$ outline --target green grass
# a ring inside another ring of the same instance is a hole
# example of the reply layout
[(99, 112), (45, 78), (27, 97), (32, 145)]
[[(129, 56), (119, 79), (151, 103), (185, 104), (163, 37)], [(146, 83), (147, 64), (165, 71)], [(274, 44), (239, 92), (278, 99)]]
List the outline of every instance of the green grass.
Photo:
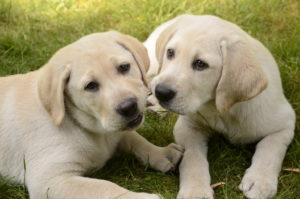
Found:
[[(114, 29), (134, 36), (143, 41), (157, 25), (179, 14), (185, 13), (218, 15), (239, 25), (252, 35), (264, 43), (271, 51), (280, 67), (285, 94), (297, 112), (297, 126), (295, 138), (288, 150), (283, 166), (285, 168), (292, 167), (296, 168), (300, 167), (300, 30), (300, 2), (296, 0), (242, 0), (238, 1), (228, 0), (124, 0), (32, 0), (1, 0), (0, 7), (0, 76), (26, 72), (37, 69), (45, 63), (57, 49), (89, 33)], [(119, 155), (112, 159), (105, 168), (91, 175), (91, 176), (110, 180), (131, 190), (160, 193), (167, 199), (175, 198), (178, 188), (178, 172), (163, 174), (144, 167), (132, 155)], [(215, 135), (210, 142), (209, 153), (210, 167), (213, 183), (223, 181), (227, 184), (216, 189), (216, 198), (223, 198), (228, 199), (243, 198), (237, 187), (240, 182), (245, 170), (250, 164), (252, 154), (255, 146), (237, 147), (230, 144), (223, 138)], [(153, 143), (163, 146), (173, 141), (172, 134), (172, 128), (176, 119), (176, 115), (170, 114), (163, 120), (153, 114), (147, 114), (146, 122), (139, 132)], [(279, 180), (279, 189), (276, 198), (281, 199), (295, 199), (300, 198), (300, 174), (282, 171)], [(9, 179), (0, 178), (0, 199), (23, 199), (28, 198), (28, 194), (22, 185), (11, 184)]]

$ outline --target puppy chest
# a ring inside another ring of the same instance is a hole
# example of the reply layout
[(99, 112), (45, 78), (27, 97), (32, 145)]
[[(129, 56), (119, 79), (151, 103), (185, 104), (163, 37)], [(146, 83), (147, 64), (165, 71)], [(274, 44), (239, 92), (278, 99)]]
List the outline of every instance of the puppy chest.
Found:
[(261, 129), (257, 127), (260, 126), (254, 121), (253, 121), (246, 117), (240, 118), (242, 117), (230, 116), (226, 116), (222, 117), (218, 114), (214, 114), (213, 112), (208, 112), (203, 113), (199, 113), (197, 117), (197, 120), (200, 126), (201, 125), (207, 126), (210, 128), (214, 131), (222, 134), (231, 142), (235, 144), (241, 144), (254, 142), (261, 138), (262, 136)]
[(93, 145), (92, 145), (85, 149), (86, 151), (86, 156), (88, 159), (89, 164), (90, 162), (90, 167), (93, 168), (99, 168), (103, 167), (108, 160), (112, 157), (116, 150), (119, 140), (119, 138), (117, 137), (103, 136), (104, 137), (94, 139)]

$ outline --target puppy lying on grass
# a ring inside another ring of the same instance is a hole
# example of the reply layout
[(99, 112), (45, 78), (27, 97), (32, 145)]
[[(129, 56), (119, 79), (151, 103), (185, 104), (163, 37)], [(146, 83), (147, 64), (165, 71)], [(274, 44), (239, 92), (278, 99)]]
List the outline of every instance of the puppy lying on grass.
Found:
[(17, 75), (0, 78), (0, 174), (6, 177), (14, 179), (16, 183), (26, 183), (31, 199), (110, 199), (114, 198), (139, 199), (159, 199), (158, 195), (152, 194), (131, 192), (109, 181), (81, 177), (87, 170), (102, 167), (118, 148), (125, 152), (132, 152), (144, 163), (159, 171), (166, 172), (173, 168), (182, 156), (182, 148), (174, 143), (166, 147), (157, 147), (150, 143), (134, 131), (143, 121), (143, 113), (146, 102), (147, 92), (145, 85), (145, 74), (148, 68), (149, 62), (146, 50), (140, 42), (133, 38), (116, 32), (90, 34), (61, 49), (39, 70), (22, 75)]
[[(246, 197), (252, 199), (263, 199), (273, 197), (277, 191), (278, 177), (287, 148), (293, 138), (295, 125), (295, 114), (291, 106), (285, 97), (283, 91), (278, 66), (269, 51), (257, 40), (253, 38), (236, 25), (214, 16), (181, 15), (159, 26), (144, 43), (148, 50), (151, 63), (148, 75), (156, 75), (151, 82), (152, 91), (162, 106), (167, 109), (180, 114), (174, 129), (175, 142), (185, 147), (184, 157), (180, 165), (180, 190), (177, 198), (213, 198), (213, 191), (210, 185), (210, 178), (207, 157), (207, 142), (212, 132), (219, 132), (225, 135), (233, 144), (245, 144), (258, 142), (251, 166), (247, 170), (239, 187)], [(158, 106), (154, 104), (154, 109), (159, 110)]]

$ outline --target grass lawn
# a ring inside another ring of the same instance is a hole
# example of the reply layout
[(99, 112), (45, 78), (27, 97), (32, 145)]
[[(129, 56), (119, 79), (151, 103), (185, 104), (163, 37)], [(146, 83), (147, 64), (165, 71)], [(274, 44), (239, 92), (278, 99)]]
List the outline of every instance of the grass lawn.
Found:
[[(290, 146), (283, 164), (283, 168), (300, 168), (300, 41), (300, 0), (294, 0), (189, 0), (41, 0), (1, 0), (0, 5), (0, 76), (27, 72), (41, 67), (51, 56), (58, 49), (76, 40), (86, 34), (114, 29), (134, 36), (143, 41), (156, 26), (169, 19), (183, 13), (204, 14), (214, 14), (236, 23), (267, 46), (273, 54), (279, 65), (286, 96), (292, 104), (297, 113), (297, 127), (294, 140)], [(163, 174), (144, 167), (132, 155), (118, 155), (110, 161), (105, 168), (89, 175), (98, 178), (103, 178), (114, 182), (131, 190), (160, 193), (167, 199), (175, 198), (178, 190), (178, 172)], [(230, 144), (222, 137), (216, 135), (211, 140), (209, 150), (210, 169), (212, 177), (212, 183), (225, 182), (226, 184), (215, 189), (215, 198), (226, 199), (244, 198), (237, 187), (241, 180), (245, 170), (249, 166), (255, 146), (237, 147)], [(160, 119), (158, 115), (147, 113), (145, 125), (137, 131), (155, 144), (163, 146), (173, 141), (172, 128), (176, 119), (176, 115), (169, 113), (165, 119)], [(300, 199), (300, 173), (282, 171), (279, 178), (278, 199)], [(26, 189), (21, 185), (10, 184), (10, 179), (0, 178), (0, 199), (22, 199), (29, 198)]]

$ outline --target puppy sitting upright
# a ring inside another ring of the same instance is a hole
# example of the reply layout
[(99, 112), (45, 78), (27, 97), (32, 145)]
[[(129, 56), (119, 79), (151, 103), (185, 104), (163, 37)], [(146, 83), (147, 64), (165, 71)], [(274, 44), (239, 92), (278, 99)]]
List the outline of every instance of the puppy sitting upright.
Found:
[(159, 27), (153, 32), (145, 43), (148, 49), (151, 65), (150, 72), (159, 74), (152, 80), (151, 86), (153, 92), (163, 107), (177, 113), (181, 114), (174, 128), (174, 135), (177, 142), (185, 147), (185, 152), (180, 167), (180, 190), (177, 198), (213, 198), (213, 191), (210, 186), (210, 178), (207, 157), (207, 144), (208, 138), (212, 131), (223, 133), (232, 143), (243, 144), (258, 142), (251, 166), (246, 172), (239, 187), (246, 197), (253, 199), (262, 199), (269, 198), (275, 195), (277, 190), (277, 180), (285, 153), (293, 137), (295, 122), (295, 114), (291, 106), (284, 96), (279, 72), (276, 62), (268, 50), (258, 41), (250, 36), (236, 25), (214, 16), (203, 16), (183, 15), (167, 22)]
[(165, 147), (157, 147), (148, 142), (134, 131), (143, 121), (143, 112), (147, 95), (146, 88), (143, 81), (149, 62), (146, 50), (140, 42), (133, 38), (116, 32), (108, 32), (89, 35), (58, 51), (45, 66), (38, 70), (24, 75), (18, 75), (0, 78), (0, 174), (6, 177), (14, 179), (17, 183), (25, 183), (28, 188), (31, 199), (109, 199), (113, 198), (134, 199), (159, 199), (158, 195), (152, 194), (131, 192), (109, 181), (80, 177), (89, 169), (102, 167), (118, 147), (123, 151), (131, 151), (145, 163), (158, 170), (166, 172), (176, 165), (182, 154), (182, 148), (174, 144)]

